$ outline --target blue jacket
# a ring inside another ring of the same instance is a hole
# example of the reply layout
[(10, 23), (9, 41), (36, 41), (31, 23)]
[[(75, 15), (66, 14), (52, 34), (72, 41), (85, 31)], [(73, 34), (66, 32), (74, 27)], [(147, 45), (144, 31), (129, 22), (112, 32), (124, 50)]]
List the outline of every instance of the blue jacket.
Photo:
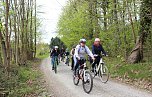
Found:
[(92, 48), (92, 53), (94, 54), (101, 55), (101, 51), (105, 56), (106, 54), (106, 53), (102, 46), (103, 45), (95, 46), (93, 43)]

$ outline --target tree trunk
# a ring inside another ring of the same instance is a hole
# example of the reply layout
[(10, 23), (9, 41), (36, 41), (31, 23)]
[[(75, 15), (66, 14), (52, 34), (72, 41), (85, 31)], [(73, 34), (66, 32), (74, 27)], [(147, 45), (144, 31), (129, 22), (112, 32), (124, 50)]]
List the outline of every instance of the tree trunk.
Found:
[(143, 45), (146, 40), (148, 35), (149, 35), (150, 31), (151, 24), (152, 18), (151, 19), (152, 13), (149, 11), (151, 11), (152, 5), (152, 1), (147, 0), (143, 0), (141, 7), (140, 20), (140, 24), (141, 28), (140, 26), (140, 32), (139, 30), (140, 35), (139, 39), (137, 41), (135, 46), (131, 52), (130, 56), (128, 58), (128, 62), (131, 63), (135, 63), (139, 62), (143, 60)]
[(7, 67), (7, 71), (9, 72), (10, 68), (10, 48), (9, 35), (8, 27), (9, 13), (9, 1), (8, 0), (4, 1), (6, 2), (6, 6), (5, 11), (6, 9), (5, 13), (6, 11), (5, 15), (6, 13), (5, 20), (5, 28), (6, 36), (5, 34), (6, 40), (6, 49), (7, 53), (6, 51), (7, 61), (7, 65), (6, 63)]
[(135, 44), (136, 42), (136, 36), (134, 26), (131, 13), (129, 7), (128, 2), (126, 0), (128, 10), (130, 22), (131, 23), (132, 31), (134, 42)]
[(15, 11), (14, 16), (14, 26), (15, 40), (15, 49), (14, 47), (15, 51), (15, 57), (14, 55), (15, 59), (15, 64), (18, 65), (18, 46), (17, 37), (18, 39), (17, 33), (17, 29), (16, 25), (17, 21), (17, 0), (14, 0), (14, 13)]
[(37, 42), (36, 38), (37, 34), (37, 30), (36, 29), (37, 29), (37, 25), (36, 21), (37, 15), (36, 16), (37, 10), (36, 8), (37, 6), (36, 0), (35, 0), (35, 35), (34, 33), (35, 37), (35, 39), (34, 43), (35, 41), (34, 45), (35, 43), (34, 49), (35, 47), (34, 54), (34, 58), (36, 58), (36, 40)]
[[(4, 60), (4, 64), (3, 64), (5, 68), (6, 71), (7, 69), (7, 65), (6, 67), (7, 63), (7, 52), (6, 45), (2, 32), (1, 27), (0, 30), (0, 39), (2, 48), (1, 46), (2, 50), (2, 52)], [(0, 25), (2, 25), (1, 22), (0, 20)]]
[(33, 59), (33, 28), (32, 30), (33, 24), (33, 0), (31, 0), (30, 4), (31, 10), (31, 15), (30, 28), (30, 52), (29, 50), (30, 54), (30, 59)]
[(102, 6), (104, 18), (104, 31), (107, 31), (107, 15), (106, 17), (107, 13), (108, 5), (108, 1), (107, 0), (103, 0)]

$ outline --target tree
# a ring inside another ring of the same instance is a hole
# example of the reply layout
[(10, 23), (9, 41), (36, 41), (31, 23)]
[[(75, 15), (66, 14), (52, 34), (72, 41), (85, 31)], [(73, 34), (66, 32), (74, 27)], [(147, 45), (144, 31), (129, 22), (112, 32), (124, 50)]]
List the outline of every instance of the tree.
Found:
[(57, 46), (60, 48), (63, 48), (61, 47), (65, 48), (66, 48), (66, 47), (63, 41), (59, 40), (61, 39), (57, 37), (53, 38), (52, 37), (50, 44), (50, 48), (54, 48), (52, 47)]
[[(2, 50), (0, 50), (0, 51), (2, 62), (8, 72), (9, 72), (10, 66), (12, 62), (15, 62), (16, 65), (21, 64), (19, 65), (25, 64), (28, 59), (32, 59), (34, 56), (33, 57), (33, 52), (35, 52), (36, 48), (36, 43), (37, 33), (36, 35), (37, 28), (37, 24), (39, 24), (38, 18), (37, 20), (36, 17), (36, 0), (2, 0), (4, 1), (0, 1), (0, 13), (3, 13), (1, 14), (0, 15), (0, 40), (1, 46), (0, 46)], [(35, 14), (34, 12), (35, 10)], [(35, 49), (34, 48), (35, 45)], [(31, 57), (28, 57), (29, 56)]]
[[(140, 17), (140, 12), (143, 6), (143, 2), (141, 5), (141, 0), (70, 0), (66, 6), (64, 8), (63, 12), (60, 17), (60, 19), (58, 23), (58, 30), (59, 36), (63, 42), (68, 46), (66, 47), (70, 47), (78, 42), (80, 38), (86, 38), (87, 40), (87, 45), (91, 46), (93, 42), (94, 38), (99, 37), (103, 41), (104, 45), (103, 45), (106, 50), (108, 50), (109, 55), (116, 57), (119, 56), (126, 59), (126, 61), (131, 58), (129, 57), (129, 53), (135, 45), (138, 36), (138, 32), (142, 33), (143, 28), (144, 30), (148, 28), (150, 33), (150, 28), (152, 27), (148, 26), (148, 27), (144, 25), (145, 29), (140, 26), (141, 25), (146, 23), (141, 22), (139, 21), (144, 20)], [(148, 34), (148, 36), (143, 40), (147, 40), (144, 45), (146, 45), (144, 46), (150, 45), (151, 41), (150, 42), (152, 35)], [(151, 9), (150, 8), (150, 4), (149, 7), (145, 4), (147, 8)], [(148, 14), (147, 10), (144, 10), (145, 13)], [(148, 50), (148, 47), (143, 48)], [(147, 0), (147, 2), (151, 3)], [(142, 54), (142, 50), (140, 50), (141, 52)], [(132, 54), (134, 51), (133, 49)], [(150, 21), (149, 24), (150, 26)], [(142, 36), (141, 34), (140, 37)]]
[(128, 62), (132, 63), (136, 63), (142, 61), (143, 59), (143, 46), (147, 38), (150, 34), (150, 30), (152, 19), (152, 10), (151, 12), (152, 8), (152, 1), (150, 0), (143, 0), (141, 7), (140, 16), (140, 29), (139, 31), (140, 35), (137, 41), (135, 46), (131, 52), (131, 53), (128, 59)]

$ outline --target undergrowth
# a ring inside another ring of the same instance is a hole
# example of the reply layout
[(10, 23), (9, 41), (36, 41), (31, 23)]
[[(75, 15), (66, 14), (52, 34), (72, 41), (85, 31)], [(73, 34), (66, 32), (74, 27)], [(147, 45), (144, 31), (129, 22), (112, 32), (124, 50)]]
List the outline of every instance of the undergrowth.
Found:
[(42, 75), (38, 69), (38, 67), (41, 61), (38, 59), (35, 60), (31, 62), (27, 62), (26, 66), (11, 66), (11, 70), (9, 74), (9, 78), (8, 75), (4, 72), (4, 68), (0, 68), (0, 88), (5, 88), (3, 89), (6, 89), (4, 90), (9, 92), (9, 97), (37, 97), (42, 92), (42, 88), (40, 84), (41, 83), (40, 79), (41, 75)]
[(124, 60), (119, 57), (114, 58), (106, 57), (108, 58), (104, 58), (108, 68), (109, 69), (111, 78), (114, 78), (122, 81), (125, 82), (132, 84), (136, 84), (134, 85), (139, 86), (146, 89), (151, 90), (152, 90), (152, 61), (144, 62), (143, 63), (131, 64), (126, 63)]

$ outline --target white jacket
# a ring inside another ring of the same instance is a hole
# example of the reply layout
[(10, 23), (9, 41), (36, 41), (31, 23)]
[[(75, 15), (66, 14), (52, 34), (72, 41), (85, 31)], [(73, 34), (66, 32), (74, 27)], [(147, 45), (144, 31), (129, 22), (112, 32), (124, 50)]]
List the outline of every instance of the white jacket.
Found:
[(77, 45), (75, 49), (74, 57), (75, 55), (75, 57), (81, 59), (79, 58), (84, 58), (85, 59), (86, 54), (93, 58), (94, 57), (92, 53), (88, 47), (87, 46), (83, 47), (79, 45)]

